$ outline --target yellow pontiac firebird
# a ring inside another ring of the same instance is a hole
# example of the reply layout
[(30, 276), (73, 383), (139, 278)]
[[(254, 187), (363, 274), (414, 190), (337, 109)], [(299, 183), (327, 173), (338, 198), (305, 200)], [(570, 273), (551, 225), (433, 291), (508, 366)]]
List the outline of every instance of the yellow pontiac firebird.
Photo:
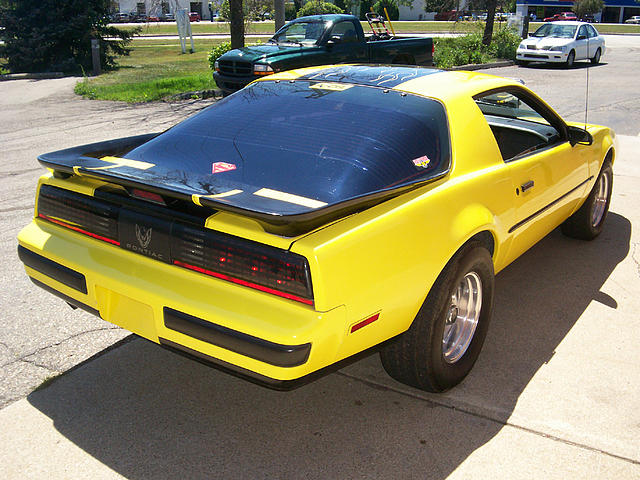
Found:
[(39, 179), (34, 220), (19, 233), (18, 253), (34, 283), (64, 300), (165, 347), (274, 388), (288, 389), (344, 363), (340, 362), (377, 345), (386, 372), (401, 382), (429, 391), (443, 391), (461, 382), (479, 356), (491, 316), (495, 274), (558, 226), (569, 236), (590, 240), (600, 233), (609, 207), (616, 139), (611, 129), (595, 125), (579, 126), (566, 123), (542, 100), (519, 82), (479, 73), (449, 72), (420, 68), (341, 65), (295, 70), (266, 77), (164, 132), (81, 146), (39, 156), (39, 160), (49, 171)]

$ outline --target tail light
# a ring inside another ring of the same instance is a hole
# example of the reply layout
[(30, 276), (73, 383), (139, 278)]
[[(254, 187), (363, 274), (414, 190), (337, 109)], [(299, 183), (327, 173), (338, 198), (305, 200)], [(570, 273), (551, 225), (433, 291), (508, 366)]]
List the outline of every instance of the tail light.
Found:
[[(154, 224), (154, 231), (166, 231), (168, 244), (162, 250), (170, 252), (169, 263), (184, 268), (309, 305), (314, 305), (313, 294), (307, 258), (291, 252), (187, 223), (169, 218), (170, 209), (164, 208), (167, 217), (160, 217), (150, 214), (147, 196), (139, 194), (131, 197), (144, 199), (139, 201), (147, 219)], [(125, 245), (127, 215), (121, 215), (122, 206), (48, 185), (42, 185), (38, 199), (38, 217), (77, 232), (118, 246)], [(145, 248), (134, 250), (139, 254), (153, 256), (153, 252)]]
[(306, 258), (291, 252), (218, 232), (193, 227), (182, 224), (174, 224), (171, 250), (174, 264), (202, 273), (310, 305), (314, 304), (308, 264)]
[(97, 239), (118, 245), (118, 206), (88, 196), (66, 191), (66, 190), (46, 185), (43, 185), (40, 190), (38, 200), (38, 217)]

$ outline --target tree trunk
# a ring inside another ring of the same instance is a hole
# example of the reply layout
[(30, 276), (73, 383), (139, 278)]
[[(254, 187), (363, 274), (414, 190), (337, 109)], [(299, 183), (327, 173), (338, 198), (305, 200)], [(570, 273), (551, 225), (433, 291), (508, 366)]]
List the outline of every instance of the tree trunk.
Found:
[(496, 8), (497, 0), (489, 0), (487, 7), (487, 18), (485, 27), (483, 37), (482, 43), (487, 46), (491, 44), (493, 32), (495, 13)]
[(274, 0), (275, 31), (276, 31), (285, 24), (285, 4), (284, 0)]
[(242, 0), (229, 0), (230, 12), (230, 23), (231, 45), (233, 49), (244, 47), (244, 18), (242, 4)]

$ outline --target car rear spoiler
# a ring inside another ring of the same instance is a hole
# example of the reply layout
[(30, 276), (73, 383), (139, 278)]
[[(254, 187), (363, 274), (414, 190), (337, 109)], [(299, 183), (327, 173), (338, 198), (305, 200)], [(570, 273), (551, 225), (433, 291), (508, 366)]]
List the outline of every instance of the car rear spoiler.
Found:
[(449, 169), (430, 178), (422, 178), (418, 181), (368, 193), (302, 213), (283, 215), (261, 212), (236, 206), (226, 202), (224, 198), (215, 199), (186, 185), (164, 184), (161, 176), (150, 179), (148, 174), (145, 179), (130, 176), (126, 176), (114, 169), (105, 168), (105, 163), (99, 159), (106, 157), (119, 157), (161, 134), (154, 133), (89, 144), (40, 155), (37, 160), (45, 167), (52, 170), (56, 178), (68, 178), (75, 175), (93, 178), (132, 189), (139, 189), (170, 198), (192, 202), (199, 206), (211, 209), (212, 214), (218, 211), (224, 211), (253, 219), (259, 223), (265, 231), (288, 237), (296, 236), (307, 233), (317, 228), (358, 212), (362, 211), (442, 177), (449, 173)]

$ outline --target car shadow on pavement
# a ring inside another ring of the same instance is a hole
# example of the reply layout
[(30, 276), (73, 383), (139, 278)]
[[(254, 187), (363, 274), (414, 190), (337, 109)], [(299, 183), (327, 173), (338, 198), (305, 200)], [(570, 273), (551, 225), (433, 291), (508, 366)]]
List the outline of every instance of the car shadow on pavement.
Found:
[[(625, 217), (610, 212), (603, 235), (591, 243), (564, 238), (557, 229), (497, 276), (495, 312), (483, 353), (471, 376), (445, 396), (428, 396), (385, 379), (376, 355), (289, 393), (268, 390), (175, 355), (141, 339), (135, 339), (70, 372), (27, 398), (29, 403), (52, 420), (57, 431), (107, 467), (128, 478), (401, 478), (444, 479), (472, 454), (498, 434), (513, 411), (523, 391), (542, 366), (546, 364), (593, 300), (617, 309), (617, 300), (599, 291), (614, 269), (629, 253), (631, 224)], [(475, 402), (495, 406), (491, 413), (456, 407), (457, 400), (468, 406)]]
[(607, 63), (602, 61), (597, 64), (593, 64), (588, 61), (579, 61), (574, 63), (572, 67), (568, 67), (563, 63), (556, 63), (534, 62), (530, 63), (526, 65), (520, 65), (521, 68), (527, 68), (543, 70), (579, 70), (589, 68), (597, 68), (602, 67), (607, 65)]

